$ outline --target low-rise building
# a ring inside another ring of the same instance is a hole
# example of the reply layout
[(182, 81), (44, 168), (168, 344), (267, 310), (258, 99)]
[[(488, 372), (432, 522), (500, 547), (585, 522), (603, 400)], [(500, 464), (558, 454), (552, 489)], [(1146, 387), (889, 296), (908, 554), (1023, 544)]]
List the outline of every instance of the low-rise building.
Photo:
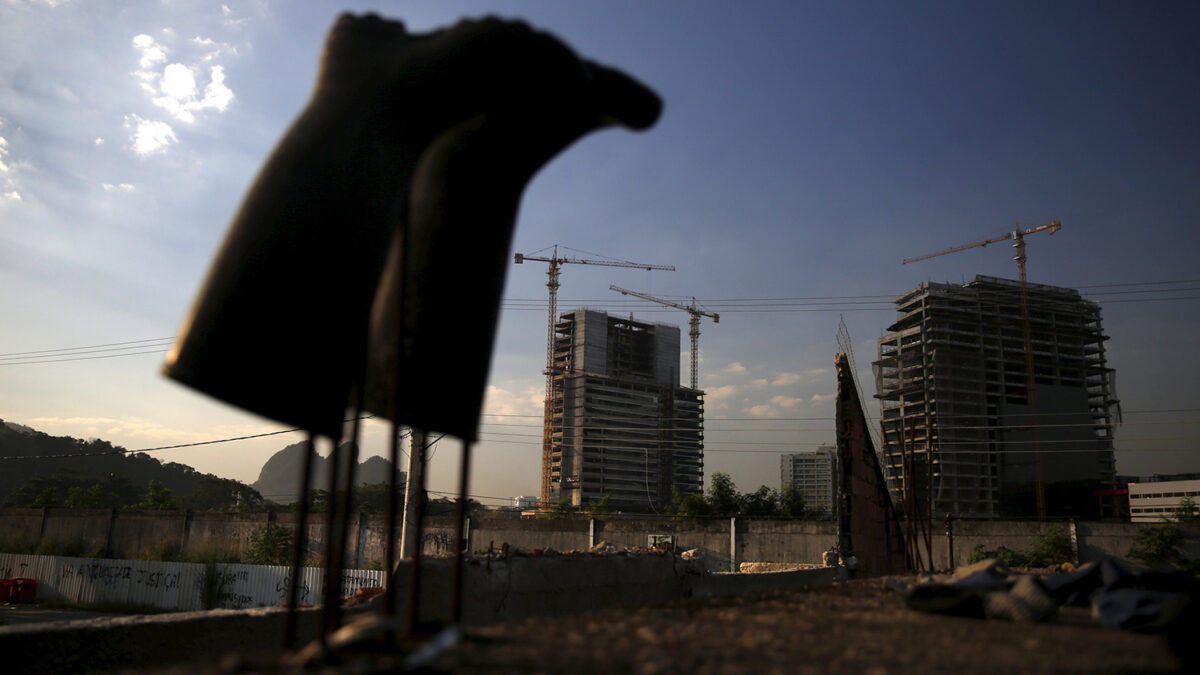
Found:
[(821, 445), (814, 451), (781, 455), (781, 490), (787, 489), (789, 484), (795, 487), (804, 497), (806, 509), (832, 516), (836, 500), (837, 471), (836, 462), (836, 448), (831, 445)]
[(1200, 500), (1200, 479), (1141, 482), (1130, 482), (1128, 486), (1129, 493), (1131, 522), (1160, 522), (1173, 520), (1180, 515), (1182, 502), (1186, 499), (1191, 499), (1193, 515), (1197, 514), (1196, 505)]

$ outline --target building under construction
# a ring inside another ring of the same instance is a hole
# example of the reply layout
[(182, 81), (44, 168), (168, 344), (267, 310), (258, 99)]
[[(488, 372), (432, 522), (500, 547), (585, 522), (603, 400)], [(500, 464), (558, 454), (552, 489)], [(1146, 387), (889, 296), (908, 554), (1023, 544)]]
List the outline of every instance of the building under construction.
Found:
[(1046, 517), (1091, 516), (1095, 508), (1095, 490), (1110, 488), (1114, 480), (1113, 429), (1119, 413), (1113, 369), (1107, 368), (1099, 305), (1069, 288), (1027, 284), (1029, 331), (1026, 340), (1021, 285), (1015, 281), (981, 276), (961, 285), (926, 283), (895, 300), (901, 317), (879, 341), (879, 359), (874, 364), (884, 443), (882, 453), (889, 488), (905, 510), (940, 517), (946, 514), (980, 518), (1015, 518), (1035, 516), (1042, 499)]
[(703, 391), (680, 386), (680, 332), (678, 326), (642, 322), (586, 309), (563, 314), (555, 325), (552, 373), (544, 443), (542, 500), (550, 505), (567, 498), (576, 506), (597, 502), (608, 494), (611, 508), (630, 511), (662, 511), (670, 504), (675, 490), (700, 493), (703, 479)]

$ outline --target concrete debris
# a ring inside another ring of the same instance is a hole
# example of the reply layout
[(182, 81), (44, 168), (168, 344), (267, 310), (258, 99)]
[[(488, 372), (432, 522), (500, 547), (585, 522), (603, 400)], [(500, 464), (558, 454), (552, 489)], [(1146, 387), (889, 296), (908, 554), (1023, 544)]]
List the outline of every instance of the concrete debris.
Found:
[(742, 562), (739, 566), (739, 573), (766, 573), (796, 571), (802, 569), (808, 569), (815, 566), (802, 563), (749, 562)]
[(609, 554), (613, 553), (618, 549), (610, 543), (606, 541), (602, 541), (593, 546), (589, 551), (589, 553), (596, 554)]

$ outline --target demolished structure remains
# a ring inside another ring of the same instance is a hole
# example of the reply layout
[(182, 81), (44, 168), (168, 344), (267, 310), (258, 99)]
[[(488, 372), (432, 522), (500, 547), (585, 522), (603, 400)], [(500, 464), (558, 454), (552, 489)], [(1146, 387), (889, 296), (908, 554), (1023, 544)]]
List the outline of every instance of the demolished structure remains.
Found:
[(700, 493), (703, 479), (703, 391), (679, 386), (680, 332), (677, 326), (637, 321), (588, 310), (563, 313), (555, 327), (552, 386), (547, 414), (543, 502), (556, 503), (565, 498), (577, 506), (600, 501), (607, 494), (612, 508), (633, 511), (660, 511), (670, 504), (675, 491)]
[(1095, 491), (1111, 488), (1114, 480), (1113, 429), (1120, 417), (1113, 370), (1107, 366), (1099, 304), (1082, 298), (1075, 289), (1027, 284), (1032, 378), (1028, 378), (1021, 289), (1017, 281), (981, 276), (963, 284), (925, 283), (895, 300), (901, 317), (879, 341), (879, 359), (874, 365), (882, 421), (884, 466), (891, 491), (937, 518), (946, 515), (989, 518), (1034, 517), (1040, 485), (1048, 518), (1094, 517)]

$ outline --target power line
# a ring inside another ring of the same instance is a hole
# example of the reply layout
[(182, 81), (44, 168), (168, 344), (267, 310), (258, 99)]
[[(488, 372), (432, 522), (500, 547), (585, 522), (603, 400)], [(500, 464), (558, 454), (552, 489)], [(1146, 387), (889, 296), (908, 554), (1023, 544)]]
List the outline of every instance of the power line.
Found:
[[(845, 307), (846, 311), (894, 311), (894, 300), (911, 292), (907, 290), (900, 293), (829, 296), (748, 297), (697, 299), (700, 303), (732, 312), (809, 311), (839, 311), (826, 306), (866, 305), (881, 304), (887, 307), (873, 308), (861, 308)], [(75, 356), (97, 352), (131, 350), (154, 345), (149, 343), (168, 343), (176, 337), (165, 337), (51, 349), (0, 353), (0, 360), (6, 360), (37, 356)], [(563, 299), (563, 304), (587, 304), (626, 309), (638, 308), (639, 313), (654, 311), (671, 312), (670, 308), (659, 310), (641, 301), (612, 298), (597, 299)], [(1151, 286), (1166, 286), (1192, 284), (1200, 284), (1200, 279), (1185, 279), (1142, 282), (1124, 282), (1077, 286), (1073, 289), (1116, 289)], [(1200, 287), (1188, 288), (1168, 288), (1144, 290), (1108, 290), (1091, 293), (1094, 297), (1127, 294), (1172, 293), (1200, 290)], [(516, 310), (544, 308), (545, 298), (507, 298), (502, 301), (505, 308)], [(1169, 297), (1126, 300), (1110, 300), (1106, 302), (1141, 302), (1200, 299), (1200, 296), (1173, 296)], [(129, 352), (130, 355), (154, 352)], [(827, 302), (832, 300), (847, 301), (839, 303)], [(767, 309), (738, 309), (758, 307)], [(667, 295), (663, 297), (685, 297)]]
[(170, 341), (175, 337), (165, 337), (163, 338), (158, 338), (128, 341), (85, 346), (23, 352), (17, 352), (0, 354), (0, 358), (6, 358), (30, 355), (46, 354), (53, 352), (74, 352), (78, 350), (91, 349), (107, 347), (118, 347), (124, 345), (135, 345), (152, 342)]
[(144, 354), (157, 354), (166, 353), (170, 349), (158, 349), (154, 350), (129, 352), (96, 356), (90, 356), (70, 358), (53, 359), (26, 361), (17, 361), (0, 363), (0, 366), (13, 366), (52, 363), (58, 363), (72, 361), (81, 361), (103, 359), (108, 359), (120, 357)]
[[(284, 430), (234, 437), (157, 447), (129, 450), (119, 447), (109, 451), (81, 452), (50, 455), (0, 456), (0, 460), (50, 459), (95, 456), (116, 455), (128, 455), (158, 451), (210, 445), (230, 442), (247, 440), (284, 434), (307, 431), (299, 428), (293, 428)], [(367, 415), (356, 418), (360, 420), (372, 419), (375, 415)], [(348, 422), (355, 420), (351, 418), (343, 421)]]

